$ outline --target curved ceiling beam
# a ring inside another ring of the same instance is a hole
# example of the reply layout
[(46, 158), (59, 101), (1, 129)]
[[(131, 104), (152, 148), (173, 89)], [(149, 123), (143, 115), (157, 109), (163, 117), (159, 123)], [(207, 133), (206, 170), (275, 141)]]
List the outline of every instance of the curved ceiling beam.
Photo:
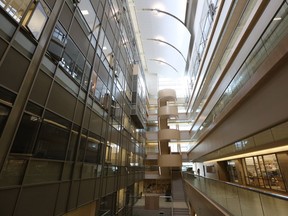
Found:
[(156, 59), (150, 59), (148, 60), (159, 62), (157, 63), (162, 63), (167, 65), (173, 69), (176, 73), (179, 73), (175, 67), (174, 67), (170, 64), (162, 60)]
[(152, 11), (153, 12), (154, 11), (160, 13), (166, 14), (166, 15), (170, 16), (178, 21), (187, 28), (184, 22), (174, 15), (168, 12), (162, 10), (149, 8), (144, 8), (141, 10), (146, 11)]
[(146, 40), (156, 41), (157, 42), (164, 43), (176, 50), (183, 58), (184, 62), (187, 63), (186, 59), (182, 53), (181, 51), (171, 44), (163, 40), (158, 39), (154, 38), (149, 38)]

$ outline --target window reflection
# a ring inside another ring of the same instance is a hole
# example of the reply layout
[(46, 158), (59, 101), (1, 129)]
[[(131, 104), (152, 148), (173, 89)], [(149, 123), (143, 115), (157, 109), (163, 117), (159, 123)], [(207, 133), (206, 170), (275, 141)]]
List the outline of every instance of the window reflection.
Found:
[(62, 26), (58, 24), (55, 28), (53, 33), (52, 36), (50, 43), (49, 42), (48, 52), (53, 59), (57, 62), (60, 61), (62, 57), (62, 53), (66, 44), (67, 44), (67, 39), (66, 32), (62, 27)]
[(48, 18), (48, 16), (45, 11), (41, 3), (42, 2), (38, 2), (32, 13), (32, 14), (27, 23), (27, 27), (29, 30), (37, 40), (39, 39)]
[(79, 83), (81, 82), (81, 80), (83, 73), (85, 63), (85, 59), (84, 57), (74, 43), (71, 38), (68, 37), (67, 39), (67, 43), (61, 60), (59, 63), (62, 68), (69, 74)]
[(31, 1), (29, 0), (0, 0), (0, 5), (15, 21), (20, 22), (21, 19), (25, 11), (28, 7), (28, 6)]
[(1, 136), (7, 120), (9, 113), (10, 113), (10, 109), (9, 108), (5, 106), (0, 104), (0, 136)]
[(23, 116), (18, 130), (12, 147), (11, 152), (14, 153), (32, 154), (35, 141), (39, 129), (41, 124), (41, 120), (40, 117), (28, 114), (24, 114)]
[[(99, 164), (101, 162), (102, 156), (102, 144), (100, 141), (101, 138), (98, 136), (92, 133), (91, 132), (89, 136), (82, 134), (80, 144), (78, 159), (78, 161), (83, 161), (89, 163), (95, 163)], [(87, 132), (85, 129), (85, 132), (83, 131), (85, 133)]]
[(49, 119), (45, 118), (41, 126), (36, 144), (35, 150), (34, 155), (35, 153), (35, 157), (44, 158), (56, 159), (60, 160), (64, 160), (65, 158), (69, 135), (69, 128), (63, 124), (64, 120), (60, 119), (60, 118), (53, 115), (54, 114), (48, 114), (52, 117)]
[(80, 8), (81, 13), (86, 21), (91, 30), (93, 29), (95, 20), (96, 14), (93, 7), (90, 2), (91, 1), (80, 1), (79, 5), (78, 3), (79, 10)]

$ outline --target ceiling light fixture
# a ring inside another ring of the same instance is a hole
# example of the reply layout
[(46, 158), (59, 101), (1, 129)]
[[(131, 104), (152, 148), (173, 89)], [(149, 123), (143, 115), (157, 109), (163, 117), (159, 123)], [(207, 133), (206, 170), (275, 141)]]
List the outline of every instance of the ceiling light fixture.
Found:
[(81, 12), (84, 16), (89, 14), (88, 10), (81, 10)]
[(282, 20), (282, 18), (280, 17), (276, 17), (272, 20), (277, 21)]

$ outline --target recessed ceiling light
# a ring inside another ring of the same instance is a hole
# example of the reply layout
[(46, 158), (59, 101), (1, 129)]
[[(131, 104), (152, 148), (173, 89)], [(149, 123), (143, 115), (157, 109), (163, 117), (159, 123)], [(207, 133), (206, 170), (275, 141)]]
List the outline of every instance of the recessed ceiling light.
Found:
[(84, 15), (88, 15), (89, 14), (88, 10), (81, 10), (81, 13)]
[(104, 45), (103, 50), (107, 50), (107, 47), (105, 46)]
[(278, 21), (282, 19), (281, 17), (276, 17), (272, 20), (277, 21)]

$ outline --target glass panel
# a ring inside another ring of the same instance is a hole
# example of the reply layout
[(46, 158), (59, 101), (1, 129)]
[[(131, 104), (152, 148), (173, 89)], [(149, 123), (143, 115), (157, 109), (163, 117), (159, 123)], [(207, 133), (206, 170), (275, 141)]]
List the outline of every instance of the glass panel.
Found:
[(285, 186), (283, 181), (275, 154), (270, 154), (272, 155), (264, 155), (263, 157), (268, 178), (270, 184), (272, 189), (285, 191)]
[(263, 158), (262, 156), (258, 156), (260, 171), (261, 169), (261, 175), (263, 179), (264, 186), (267, 188), (270, 188), (269, 182), (268, 180), (266, 171), (264, 163)]
[(81, 52), (79, 50), (74, 43), (71, 38), (67, 38), (67, 42), (62, 58), (60, 62), (60, 66), (69, 74), (79, 83), (80, 83), (83, 73), (85, 63), (85, 59)]
[(47, 158), (63, 160), (65, 159), (66, 151), (69, 135), (69, 131), (66, 126), (63, 125), (58, 122), (52, 121), (53, 120), (44, 119), (44, 121), (40, 129), (39, 136), (37, 140), (35, 152), (35, 157), (43, 158)]
[(100, 163), (101, 159), (101, 149), (102, 145), (99, 140), (94, 137), (88, 137), (87, 147), (86, 150), (85, 157), (84, 161), (86, 162), (95, 163)]
[(12, 17), (18, 22), (20, 22), (21, 19), (28, 6), (31, 1), (32, 0), (13, 0), (15, 1), (9, 0), (1, 0), (0, 2), (0, 6)]
[(96, 18), (96, 14), (93, 7), (92, 6), (90, 2), (91, 1), (80, 1), (79, 5), (78, 3), (79, 10), (80, 8), (81, 13), (86, 21), (91, 30), (93, 30), (94, 26), (95, 18)]
[(230, 160), (232, 161), (227, 161), (227, 167), (230, 179), (229, 179), (231, 182), (238, 183), (239, 181), (238, 173), (237, 172), (235, 163), (238, 161), (234, 160)]
[(66, 160), (73, 160), (75, 159), (76, 149), (78, 137), (78, 132), (74, 131), (73, 130), (70, 136), (70, 141), (68, 150)]
[(0, 27), (0, 35), (3, 35), (6, 39), (6, 37), (11, 38), (13, 34), (16, 29), (16, 27), (9, 21), (8, 21), (6, 17), (4, 17), (1, 13), (0, 15), (1, 24)]
[(288, 210), (287, 200), (278, 197), (265, 194), (263, 192), (254, 191), (248, 188), (247, 189), (233, 185), (211, 179), (207, 179), (202, 177), (195, 176), (192, 174), (187, 172), (183, 173), (183, 177), (186, 182), (188, 182), (187, 186), (195, 188), (199, 190), (210, 198), (213, 198), (218, 204), (223, 206), (229, 211), (230, 215), (255, 215), (259, 216), (270, 215), (285, 215)]
[(21, 184), (22, 183), (23, 175), (25, 171), (27, 163), (27, 161), (25, 160), (20, 160), (10, 159), (6, 161), (4, 165), (3, 170), (0, 177), (0, 186), (17, 185)]
[(277, 199), (277, 200), (274, 198), (270, 196), (265, 196), (267, 195), (260, 194), (260, 198), (262, 203), (262, 208), (265, 216), (266, 215), (275, 215), (279, 216), (284, 215), (282, 216), (287, 215), (288, 209), (287, 200)]
[(55, 181), (59, 180), (61, 175), (63, 163), (46, 161), (31, 161), (28, 168), (24, 179), (24, 183), (22, 184), (29, 184), (43, 182)]
[(36, 6), (31, 15), (27, 24), (27, 27), (35, 38), (36, 38), (38, 41), (40, 37), (45, 25), (48, 18), (48, 13), (47, 15), (41, 3), (42, 2), (38, 2)]
[(79, 149), (78, 157), (78, 161), (83, 161), (84, 159), (85, 150), (87, 141), (87, 137), (85, 131), (84, 134), (81, 134), (80, 146)]
[(248, 185), (257, 186), (258, 184), (256, 169), (255, 169), (253, 157), (249, 157), (251, 158), (245, 158), (246, 168), (247, 169), (246, 180)]
[(70, 180), (72, 176), (73, 164), (75, 163), (69, 162), (65, 162), (63, 170), (62, 179), (63, 180)]
[(6, 123), (8, 116), (10, 112), (10, 109), (9, 108), (5, 106), (0, 104), (0, 138), (1, 136)]
[(48, 52), (53, 59), (54, 60), (57, 62), (61, 60), (62, 55), (64, 48), (67, 43), (66, 31), (64, 29), (60, 24), (57, 24), (52, 35), (48, 48)]
[(252, 191), (250, 191), (238, 188), (239, 199), (242, 215), (255, 215), (259, 216), (263, 215), (261, 202), (259, 198), (259, 194)]
[[(85, 64), (84, 74), (82, 82), (82, 87), (87, 90), (88, 89), (89, 79), (91, 71), (91, 66), (87, 61)], [(92, 89), (92, 86), (91, 87)]]
[(259, 186), (262, 187), (264, 187), (264, 184), (261, 171), (260, 168), (259, 162), (258, 161), (258, 157), (254, 157), (254, 161), (257, 174)]
[(97, 165), (91, 164), (83, 164), (82, 171), (82, 178), (93, 178), (97, 176)]
[(40, 117), (28, 114), (24, 114), (23, 116), (19, 127), (12, 147), (11, 152), (14, 153), (32, 154), (34, 146), (37, 136), (41, 123), (41, 119)]

